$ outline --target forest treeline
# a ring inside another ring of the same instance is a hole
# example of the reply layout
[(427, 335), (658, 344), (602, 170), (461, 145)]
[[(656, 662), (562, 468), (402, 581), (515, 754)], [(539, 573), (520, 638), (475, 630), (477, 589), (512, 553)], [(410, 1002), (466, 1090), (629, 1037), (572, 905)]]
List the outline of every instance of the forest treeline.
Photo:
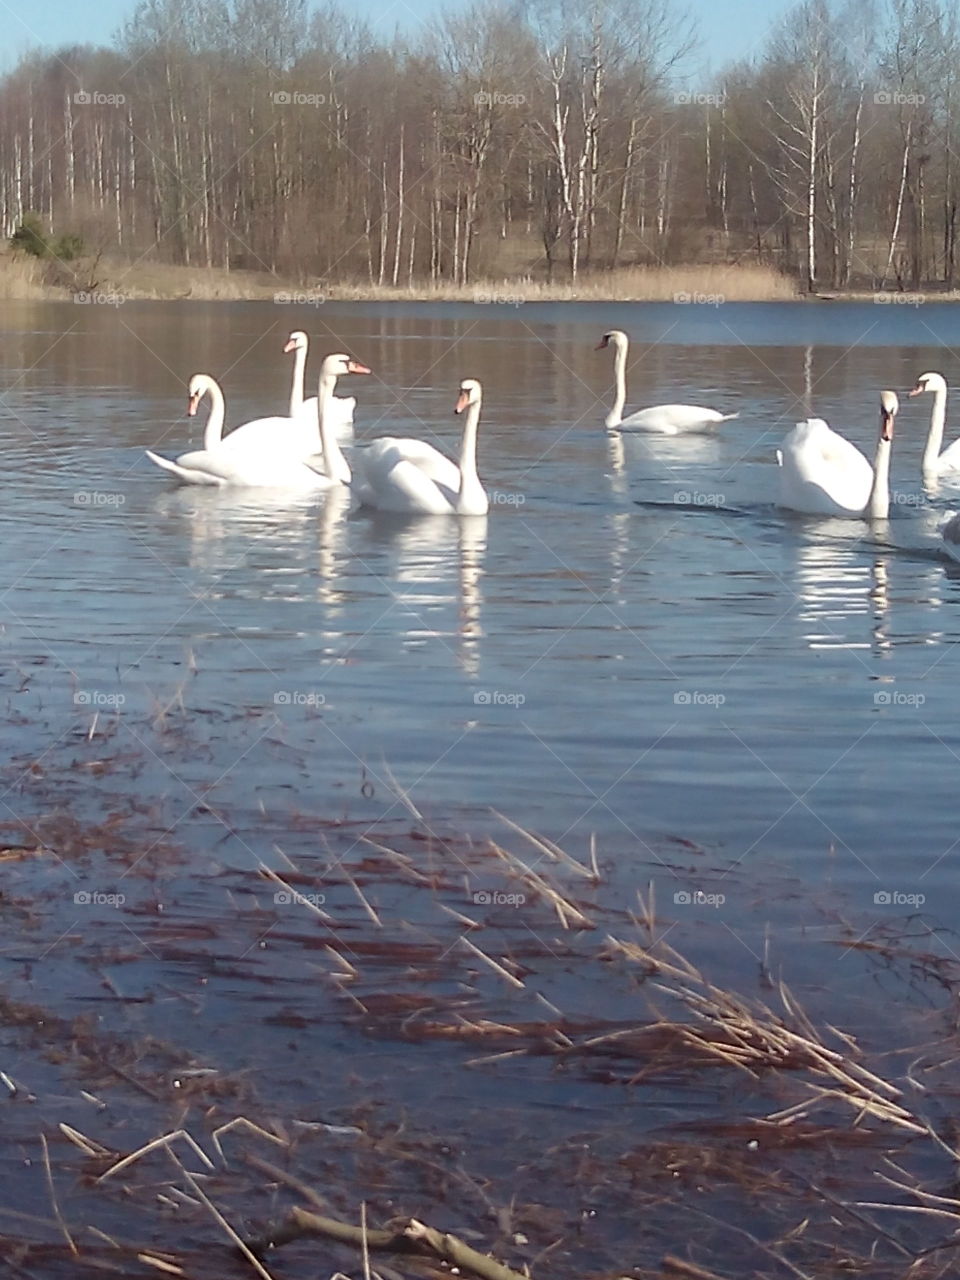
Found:
[(380, 36), (344, 5), (316, 9), (305, 0), (143, 0), (111, 47), (75, 47), (29, 54), (0, 80), (0, 220), (9, 238), (32, 212), (49, 235), (79, 237), (89, 251), (201, 266), (269, 270), (305, 281), (361, 281), (388, 286), (518, 275), (557, 280), (635, 264), (760, 262), (794, 275), (804, 289), (956, 285), (960, 191), (960, 42), (956, 6), (936, 0), (802, 0), (750, 56), (693, 86), (683, 73), (701, 57), (695, 23), (674, 0), (494, 0), (447, 12), (413, 34)]

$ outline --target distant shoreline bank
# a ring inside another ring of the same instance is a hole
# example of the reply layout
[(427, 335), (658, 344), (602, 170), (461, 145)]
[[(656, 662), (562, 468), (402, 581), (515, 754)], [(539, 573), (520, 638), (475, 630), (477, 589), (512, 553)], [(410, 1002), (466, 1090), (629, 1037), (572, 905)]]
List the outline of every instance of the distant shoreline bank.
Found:
[(0, 298), (6, 301), (62, 301), (115, 306), (134, 301), (263, 301), (279, 305), (318, 306), (330, 303), (373, 302), (423, 303), (449, 302), (508, 307), (537, 302), (650, 303), (718, 307), (728, 302), (869, 303), (896, 306), (914, 306), (960, 302), (960, 290), (872, 291), (865, 289), (803, 293), (791, 278), (765, 266), (712, 264), (669, 267), (630, 267), (582, 276), (577, 282), (521, 279), (482, 279), (464, 286), (445, 281), (398, 285), (351, 281), (297, 283), (263, 272), (202, 268), (145, 262), (132, 265), (111, 261), (94, 264), (85, 277), (82, 267), (75, 272), (78, 284), (50, 280), (48, 265), (36, 258), (0, 254)]
[(6, 300), (67, 300), (113, 306), (128, 301), (259, 301), (306, 306), (340, 302), (458, 302), (507, 307), (529, 302), (589, 301), (594, 302), (656, 302), (716, 306), (728, 301), (788, 301), (797, 298), (794, 282), (770, 268), (757, 266), (632, 267), (584, 275), (577, 281), (548, 282), (526, 278), (479, 279), (463, 286), (447, 281), (395, 285), (364, 281), (292, 281), (263, 272), (201, 268), (144, 262), (133, 265), (108, 260), (73, 269), (74, 281), (64, 280), (62, 270), (53, 281), (47, 264), (39, 259), (9, 255), (0, 256), (0, 296)]

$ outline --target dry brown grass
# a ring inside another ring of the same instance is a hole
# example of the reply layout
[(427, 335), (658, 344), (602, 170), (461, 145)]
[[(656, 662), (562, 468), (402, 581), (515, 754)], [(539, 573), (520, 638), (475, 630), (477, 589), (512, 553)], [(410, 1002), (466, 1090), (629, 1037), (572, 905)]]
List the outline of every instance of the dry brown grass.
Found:
[(5, 253), (0, 255), (0, 298), (9, 301), (44, 299), (58, 296), (59, 292), (44, 284), (44, 266), (38, 259), (20, 254)]
[[(129, 300), (270, 301), (320, 304), (326, 301), (443, 301), (511, 305), (530, 302), (603, 301), (718, 303), (806, 300), (792, 279), (773, 268), (756, 264), (694, 264), (682, 266), (636, 266), (585, 274), (574, 284), (564, 279), (550, 283), (520, 270), (516, 276), (488, 277), (463, 286), (447, 281), (422, 281), (396, 287), (359, 280), (294, 282), (264, 271), (230, 270), (144, 261), (132, 263), (106, 258), (94, 264), (77, 263), (75, 287), (54, 279), (44, 263), (24, 255), (0, 252), (0, 298), (7, 300), (57, 299), (88, 286), (84, 272), (90, 266), (98, 291), (119, 293)], [(944, 291), (933, 288), (904, 292), (891, 285), (882, 293), (867, 289), (820, 292), (821, 299), (920, 306), (925, 302), (960, 302), (960, 290)]]
[[(426, 281), (394, 288), (362, 281), (294, 283), (264, 272), (238, 271), (167, 264), (144, 261), (133, 264), (104, 260), (96, 270), (98, 290), (118, 293), (129, 299), (230, 301), (245, 300), (282, 301), (319, 304), (325, 301), (451, 301), (513, 305), (523, 302), (584, 301), (652, 301), (717, 303), (727, 301), (783, 301), (798, 298), (794, 282), (771, 268), (754, 265), (694, 265), (682, 267), (631, 267), (583, 276), (575, 285), (563, 280), (552, 284), (528, 276), (479, 280), (466, 286)], [(49, 292), (7, 296), (58, 296)], [(26, 267), (40, 267), (29, 261)]]
[(632, 267), (585, 275), (575, 283), (560, 281), (552, 283), (527, 277), (480, 280), (464, 287), (445, 282), (434, 284), (428, 282), (396, 288), (359, 283), (330, 286), (329, 297), (356, 300), (424, 300), (511, 303), (545, 301), (655, 301), (678, 302), (789, 301), (798, 298), (795, 282), (771, 268), (755, 265), (695, 265), (688, 266), (654, 267)]
[[(210, 301), (270, 300), (283, 288), (282, 284), (267, 272), (235, 271), (143, 261), (131, 265), (109, 261), (100, 264), (98, 288), (103, 291), (116, 292), (131, 300), (178, 300), (182, 299)], [(296, 286), (286, 286), (291, 290)]]

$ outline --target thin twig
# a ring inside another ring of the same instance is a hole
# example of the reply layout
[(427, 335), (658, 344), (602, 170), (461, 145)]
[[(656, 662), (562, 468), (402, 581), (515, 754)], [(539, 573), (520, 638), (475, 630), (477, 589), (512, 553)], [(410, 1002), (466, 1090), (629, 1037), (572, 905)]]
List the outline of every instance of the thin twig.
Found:
[(45, 1134), (41, 1133), (40, 1136), (47, 1183), (52, 1205), (54, 1216), (66, 1240), (72, 1254), (77, 1257), (79, 1253), (58, 1205), (50, 1162), (48, 1146)]

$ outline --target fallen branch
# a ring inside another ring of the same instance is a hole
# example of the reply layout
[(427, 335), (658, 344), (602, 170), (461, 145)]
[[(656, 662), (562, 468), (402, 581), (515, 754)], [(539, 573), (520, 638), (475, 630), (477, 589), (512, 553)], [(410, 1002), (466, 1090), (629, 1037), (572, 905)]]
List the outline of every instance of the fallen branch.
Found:
[(300, 1208), (294, 1208), (285, 1224), (273, 1233), (246, 1242), (247, 1248), (256, 1254), (308, 1236), (319, 1235), (372, 1251), (415, 1254), (437, 1258), (454, 1267), (469, 1271), (485, 1280), (529, 1280), (529, 1278), (471, 1247), (452, 1235), (439, 1231), (411, 1218), (405, 1224), (394, 1229), (366, 1229)]

